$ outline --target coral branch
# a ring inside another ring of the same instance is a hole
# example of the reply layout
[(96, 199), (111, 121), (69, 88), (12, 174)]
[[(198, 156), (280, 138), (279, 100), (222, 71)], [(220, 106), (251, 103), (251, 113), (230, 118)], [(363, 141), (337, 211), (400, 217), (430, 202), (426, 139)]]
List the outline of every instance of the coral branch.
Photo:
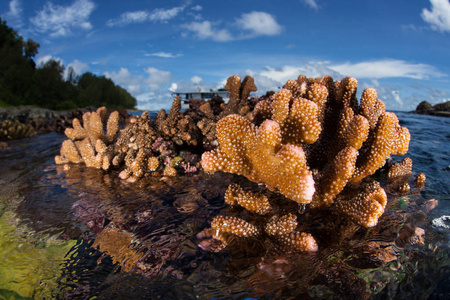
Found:
[(267, 213), (271, 210), (271, 207), (267, 197), (265, 195), (248, 192), (244, 191), (240, 186), (236, 184), (231, 184), (228, 188), (225, 194), (225, 203), (230, 205), (234, 205), (238, 204), (243, 207), (252, 212), (263, 215)]
[(374, 181), (373, 183), (367, 184), (362, 192), (359, 190), (348, 190), (343, 192), (336, 200), (336, 209), (340, 212), (348, 216), (361, 225), (365, 227), (372, 227), (376, 225), (379, 217), (383, 214), (387, 201), (387, 197), (385, 192), (378, 182)]
[(217, 125), (217, 135), (220, 145), (219, 149), (209, 152), (205, 152), (202, 156), (202, 166), (207, 172), (223, 171), (243, 175), (253, 182), (264, 183), (270, 189), (277, 189), (285, 196), (299, 203), (310, 203), (314, 190), (314, 182), (311, 173), (306, 165), (306, 158), (302, 148), (292, 145), (281, 145), (281, 133), (280, 126), (274, 121), (266, 120), (258, 129), (246, 119), (238, 115), (230, 115), (220, 120)]

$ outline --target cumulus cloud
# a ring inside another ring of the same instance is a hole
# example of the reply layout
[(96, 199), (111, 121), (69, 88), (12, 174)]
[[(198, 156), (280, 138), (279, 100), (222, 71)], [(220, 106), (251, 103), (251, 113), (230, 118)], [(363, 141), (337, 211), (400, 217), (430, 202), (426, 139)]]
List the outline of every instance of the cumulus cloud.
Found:
[[(119, 71), (104, 72), (105, 77), (112, 79), (115, 83), (126, 89), (131, 94), (136, 97), (142, 94), (150, 93), (150, 92), (154, 93), (160, 90), (167, 90), (171, 79), (171, 73), (167, 71), (160, 70), (153, 67), (149, 67), (143, 70), (148, 76), (139, 75), (133, 74), (126, 68), (121, 67)], [(167, 87), (163, 87), (167, 85)]]
[(431, 4), (431, 10), (426, 9), (426, 8), (422, 10), (421, 16), (424, 21), (430, 24), (431, 28), (438, 31), (445, 32), (450, 32), (450, 4), (449, 0), (430, 0)]
[(76, 74), (80, 75), (87, 71), (89, 69), (89, 65), (76, 59), (75, 60), (68, 64), (67, 68), (66, 69), (66, 74), (68, 71), (70, 67), (75, 73)]
[(104, 72), (105, 77), (110, 78), (115, 84), (119, 85), (127, 90), (131, 94), (135, 96), (136, 95), (143, 92), (143, 86), (145, 83), (144, 76), (131, 74), (131, 72), (126, 68), (122, 68), (117, 72), (114, 71), (110, 72)]
[(89, 21), (89, 16), (95, 10), (95, 5), (92, 1), (86, 0), (77, 0), (68, 6), (55, 5), (50, 2), (48, 2), (41, 11), (37, 12), (37, 15), (30, 20), (35, 30), (42, 33), (49, 32), (51, 37), (67, 36), (72, 34), (72, 30), (76, 28), (84, 30), (88, 30), (92, 29), (92, 25)]
[(115, 19), (111, 19), (106, 22), (106, 25), (110, 27), (119, 26), (123, 26), (134, 23), (141, 23), (149, 21), (158, 22), (166, 22), (169, 20), (174, 18), (185, 9), (185, 6), (179, 6), (181, 7), (176, 7), (168, 9), (156, 9), (152, 11), (148, 11), (144, 10), (140, 11), (126, 12), (122, 13), (119, 17)]
[(201, 22), (193, 22), (182, 25), (182, 28), (186, 29), (194, 33), (197, 38), (202, 40), (209, 39), (220, 42), (225, 42), (230, 41), (234, 39), (229, 31), (225, 29), (220, 29), (216, 28), (210, 21), (205, 21)]
[(250, 32), (250, 35), (258, 36), (263, 35), (278, 35), (282, 31), (282, 27), (278, 24), (273, 16), (267, 13), (254, 11), (254, 12), (242, 14), (240, 18), (236, 22), (237, 26), (241, 28)]
[(330, 65), (329, 68), (344, 75), (350, 75), (359, 78), (374, 78), (397, 77), (401, 77), (417, 79), (426, 79), (432, 77), (441, 77), (446, 76), (431, 65), (410, 63), (402, 60), (388, 59), (372, 61), (354, 63), (347, 63), (335, 65)]
[(169, 71), (165, 71), (157, 69), (153, 67), (149, 67), (144, 70), (150, 76), (146, 79), (146, 83), (150, 89), (150, 90), (154, 91), (158, 90), (162, 87), (161, 86), (165, 85), (169, 83), (171, 79), (171, 74)]
[(5, 15), (5, 17), (12, 26), (15, 27), (19, 28), (23, 26), (22, 15), (23, 10), (22, 8), (22, 4), (20, 0), (13, 0), (9, 2), (9, 10)]
[(252, 38), (265, 35), (270, 36), (281, 34), (283, 27), (279, 25), (273, 16), (267, 13), (255, 11), (248, 13), (243, 13), (233, 24), (229, 24), (227, 28), (220, 28), (221, 22), (217, 22), (213, 23), (209, 21), (185, 23), (181, 27), (193, 33), (196, 38), (203, 40), (210, 39), (219, 42), (226, 42), (234, 40), (239, 40)]

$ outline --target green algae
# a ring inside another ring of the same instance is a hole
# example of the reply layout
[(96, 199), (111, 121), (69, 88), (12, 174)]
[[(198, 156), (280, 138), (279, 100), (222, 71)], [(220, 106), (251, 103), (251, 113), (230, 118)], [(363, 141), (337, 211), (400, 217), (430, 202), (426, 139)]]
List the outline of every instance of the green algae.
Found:
[(5, 209), (0, 217), (0, 299), (48, 299), (57, 298), (61, 293), (60, 289), (57, 284), (57, 280), (61, 273), (61, 264), (64, 260), (66, 255), (77, 242), (74, 240), (64, 241), (52, 236), (37, 234), (25, 225), (19, 225), (18, 219), (14, 213)]

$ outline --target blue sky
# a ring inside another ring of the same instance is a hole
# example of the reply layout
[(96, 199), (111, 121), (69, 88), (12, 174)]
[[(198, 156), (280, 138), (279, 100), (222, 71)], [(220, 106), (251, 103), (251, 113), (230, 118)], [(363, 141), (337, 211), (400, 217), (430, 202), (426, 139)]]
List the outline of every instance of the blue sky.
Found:
[(422, 99), (436, 104), (450, 99), (450, 0), (353, 0), (285, 0), (281, 1), (257, 0), (197, 1), (193, 0), (163, 1), (69, 0), (65, 1), (47, 0), (11, 0), (0, 3), (0, 16), (24, 37), (33, 39), (41, 44), (36, 60), (39, 64), (51, 58), (61, 60), (66, 67), (70, 66), (79, 74), (87, 71), (110, 78), (137, 98), (139, 108), (153, 110), (170, 107), (172, 100), (170, 91), (183, 91), (195, 89), (200, 86), (206, 89), (223, 87), (226, 78), (234, 74), (241, 76), (252, 75), (259, 90), (256, 94), (263, 94), (268, 90), (277, 90), (289, 79), (294, 79), (301, 74), (311, 77), (330, 75), (337, 80), (349, 75), (358, 78), (360, 94), (365, 87), (374, 87), (389, 110), (413, 110)]

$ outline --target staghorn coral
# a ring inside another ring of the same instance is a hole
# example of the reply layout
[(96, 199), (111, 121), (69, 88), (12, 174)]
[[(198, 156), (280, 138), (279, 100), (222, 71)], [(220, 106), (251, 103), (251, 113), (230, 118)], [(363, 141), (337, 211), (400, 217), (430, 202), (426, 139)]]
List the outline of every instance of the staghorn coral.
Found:
[(59, 155), (55, 157), (56, 164), (79, 163), (84, 162), (89, 167), (102, 168), (105, 170), (109, 169), (114, 153), (112, 144), (118, 129), (119, 115), (117, 111), (111, 113), (105, 125), (107, 111), (105, 107), (101, 107), (95, 112), (87, 112), (83, 114), (83, 127), (78, 119), (73, 119), (73, 128), (67, 128), (65, 131), (66, 136), (70, 139), (63, 142)]
[[(280, 91), (276, 92), (269, 101), (264, 100), (256, 104), (251, 121), (235, 114), (222, 118), (217, 124), (216, 131), (219, 147), (202, 155), (202, 167), (209, 172), (223, 171), (243, 175), (251, 181), (264, 184), (271, 190), (277, 190), (286, 197), (301, 204), (311, 203), (311, 208), (323, 208), (332, 206), (339, 197), (336, 209), (350, 217), (363, 226), (374, 226), (387, 203), (383, 199), (384, 188), (378, 187), (372, 191), (366, 186), (358, 189), (358, 184), (381, 168), (390, 155), (402, 155), (407, 152), (410, 138), (409, 132), (405, 127), (401, 127), (395, 114), (386, 112), (383, 102), (379, 100), (374, 89), (366, 89), (363, 93), (359, 105), (356, 96), (357, 80), (351, 76), (336, 82), (329, 76), (313, 79), (300, 75), (297, 80), (289, 80)], [(354, 186), (357, 193), (350, 198), (354, 201), (346, 201), (339, 195), (350, 186)], [(365, 204), (360, 198), (367, 200), (370, 204), (366, 215), (351, 214), (350, 210), (362, 209)], [(231, 82), (237, 87), (237, 80), (234, 76)]]

